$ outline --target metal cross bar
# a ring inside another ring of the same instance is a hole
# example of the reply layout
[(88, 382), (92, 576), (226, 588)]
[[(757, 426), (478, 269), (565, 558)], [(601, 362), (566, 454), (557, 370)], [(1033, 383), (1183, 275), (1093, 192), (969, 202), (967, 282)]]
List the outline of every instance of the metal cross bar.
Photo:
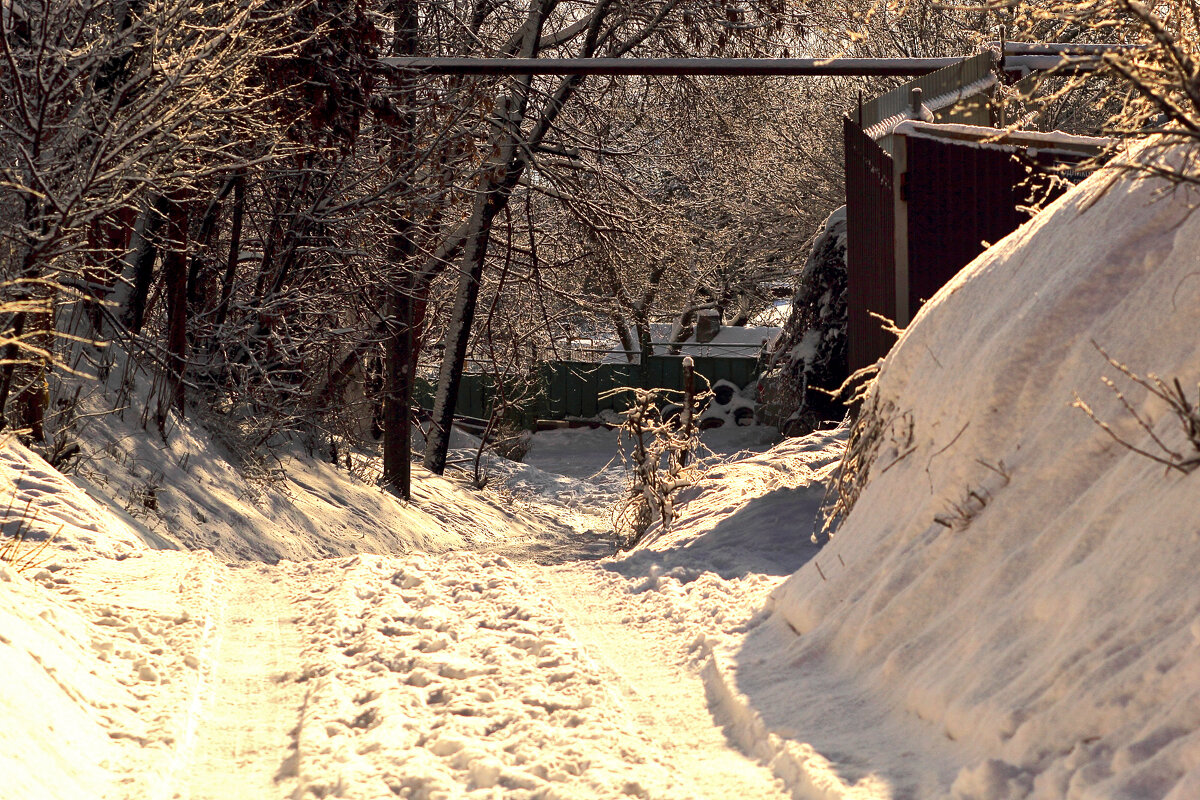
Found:
[(460, 57), (379, 58), (379, 63), (391, 68), (443, 75), (622, 75), (827, 76), (920, 76), (960, 63), (961, 58), (834, 58), (828, 59), (794, 58), (485, 58)]

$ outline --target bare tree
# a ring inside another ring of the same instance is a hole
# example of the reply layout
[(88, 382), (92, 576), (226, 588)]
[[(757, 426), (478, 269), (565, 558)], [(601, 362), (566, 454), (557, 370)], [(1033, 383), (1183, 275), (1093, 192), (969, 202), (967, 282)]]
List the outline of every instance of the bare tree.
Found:
[[(43, 395), (49, 351), (53, 350), (54, 308), (80, 297), (96, 310), (120, 273), (119, 258), (130, 241), (130, 213), (149, 194), (172, 199), (231, 161), (230, 147), (208, 128), (218, 116), (240, 113), (253, 54), (239, 33), (271, 16), (259, 3), (230, 6), (201, 0), (169, 0), (155, 3), (48, 0), (6, 0), (0, 7), (0, 235), (0, 274), (5, 280), (5, 298), (16, 310), (0, 318), (7, 339), (0, 376), (0, 413), (7, 417), (9, 398), (27, 391)], [(45, 410), (35, 402), (22, 416), (31, 423)], [(154, 226), (170, 216), (162, 206), (155, 208)], [(181, 220), (177, 215), (167, 222), (177, 234)]]
[[(1043, 2), (997, 2), (989, 4), (1010, 14), (1018, 32), (1032, 29), (1059, 40), (1110, 43), (1119, 47), (1104, 53), (1101, 74), (1085, 79), (1117, 90), (1106, 108), (1109, 113), (1100, 128), (1103, 132), (1123, 138), (1156, 137), (1135, 168), (1158, 175), (1178, 184), (1200, 184), (1200, 2), (1196, 0), (1168, 0), (1152, 3), (1135, 0), (1091, 0), (1075, 3), (1050, 0)], [(1046, 92), (1042, 104), (1052, 103), (1064, 94), (1077, 89), (1085, 78), (1060, 81), (1054, 92)]]

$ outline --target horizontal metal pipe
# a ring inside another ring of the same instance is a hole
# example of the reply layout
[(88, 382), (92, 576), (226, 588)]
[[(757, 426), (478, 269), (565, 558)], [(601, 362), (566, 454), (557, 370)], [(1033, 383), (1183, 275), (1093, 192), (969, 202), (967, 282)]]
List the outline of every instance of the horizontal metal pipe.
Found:
[(457, 57), (379, 58), (379, 63), (390, 68), (442, 75), (642, 75), (805, 76), (919, 76), (962, 62), (960, 58), (839, 58), (823, 59), (801, 58), (482, 58)]

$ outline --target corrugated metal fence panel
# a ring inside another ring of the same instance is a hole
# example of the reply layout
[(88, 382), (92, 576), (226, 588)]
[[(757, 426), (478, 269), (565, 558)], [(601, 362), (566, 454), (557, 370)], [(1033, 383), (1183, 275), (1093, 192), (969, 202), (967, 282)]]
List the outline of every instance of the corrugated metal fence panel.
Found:
[(856, 370), (868, 366), (887, 353), (895, 340), (869, 312), (874, 312), (892, 320), (896, 319), (895, 296), (895, 214), (893, 192), (893, 159), (852, 120), (845, 119), (845, 164), (847, 203), (848, 336), (850, 370)]
[[(637, 386), (639, 365), (627, 363), (604, 365), (605, 369), (600, 373), (599, 390), (600, 396), (615, 390), (627, 387)], [(621, 392), (607, 397), (602, 397), (599, 401), (599, 409), (604, 410), (625, 410), (631, 404), (633, 397), (632, 392)]]
[(467, 373), (462, 376), (456, 408), (456, 413), (461, 415), (484, 419), (489, 416), (491, 404), (491, 389), (490, 382), (487, 376), (481, 373)]
[(1015, 150), (992, 146), (984, 147), (914, 136), (907, 140), (908, 168), (906, 187), (908, 211), (909, 285), (910, 314), (915, 314), (921, 305), (985, 249), (984, 243), (993, 244), (1012, 232), (1027, 220), (1033, 181), (1040, 196), (1047, 192), (1046, 179), (1029, 170), (1034, 165)]
[[(490, 409), (490, 384), (485, 387), (486, 376), (478, 373), (468, 373), (463, 375), (456, 407), (456, 414), (486, 419)], [(413, 390), (412, 401), (415, 406), (428, 410), (432, 409), (436, 392), (436, 383), (417, 376)]]
[(578, 417), (585, 416), (586, 406), (585, 395), (594, 388), (597, 383), (595, 373), (600, 368), (596, 365), (583, 362), (555, 362), (550, 366), (563, 375), (564, 381), (562, 387), (564, 403), (562, 415), (556, 418)]
[(544, 418), (560, 418), (565, 415), (565, 393), (567, 380), (563, 371), (557, 368), (557, 364), (544, 364), (541, 371), (541, 379), (544, 390), (538, 410), (538, 414)]
[[(602, 397), (613, 390), (625, 387), (650, 387), (683, 391), (682, 361), (680, 357), (663, 356), (648, 358), (646, 382), (641, 379), (641, 366), (637, 364), (598, 364), (590, 362), (559, 361), (545, 364), (540, 375), (541, 391), (531, 395), (521, 420), (530, 426), (535, 419), (593, 418), (604, 410), (622, 411), (628, 408), (633, 396), (631, 392)], [(460, 415), (484, 419), (489, 417), (495, 393), (490, 377), (481, 373), (463, 374), (456, 411)], [(713, 382), (720, 379), (728, 380), (743, 388), (756, 377), (757, 359), (701, 357), (694, 359), (697, 372)], [(435, 387), (422, 381), (413, 398), (422, 408), (432, 408)]]
[(643, 388), (648, 386), (662, 388), (676, 388), (677, 382), (672, 374), (672, 366), (679, 366), (678, 359), (674, 360), (660, 357), (648, 357), (645, 373), (645, 380), (637, 385)]
[(710, 384), (722, 380), (731, 382), (741, 387), (741, 383), (737, 379), (731, 364), (723, 363), (721, 359), (709, 359), (695, 358), (695, 371), (709, 380)]
[(596, 416), (599, 412), (598, 399), (601, 383), (598, 368), (580, 373), (581, 384), (578, 388), (579, 404), (578, 416), (588, 418)]
[[(914, 79), (862, 105), (861, 125), (865, 130), (892, 117), (908, 115), (911, 108), (911, 93), (913, 88), (920, 87), (927, 103), (959, 92), (964, 88), (985, 80), (991, 75), (995, 57), (991, 51), (986, 51), (959, 63)], [(963, 97), (959, 103), (936, 114), (938, 121), (950, 121), (973, 124), (990, 124), (990, 112), (985, 104)], [(890, 135), (879, 138), (880, 145), (888, 152), (892, 153), (892, 139)]]
[(694, 357), (696, 374), (703, 375), (711, 383), (721, 380), (729, 381), (740, 388), (744, 388), (757, 377), (758, 359), (744, 358)]

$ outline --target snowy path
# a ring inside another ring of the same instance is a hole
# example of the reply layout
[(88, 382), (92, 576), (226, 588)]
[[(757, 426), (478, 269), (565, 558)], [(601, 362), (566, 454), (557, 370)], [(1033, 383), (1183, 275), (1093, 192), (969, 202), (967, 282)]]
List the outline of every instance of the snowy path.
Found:
[[(728, 741), (707, 706), (694, 644), (697, 621), (673, 611), (673, 579), (658, 581), (665, 591), (638, 592), (627, 579), (593, 562), (552, 567), (469, 552), (401, 557), (370, 556), (270, 565), (223, 564), (206, 554), (148, 552), (142, 556), (67, 569), (59, 590), (93, 622), (80, 621), (122, 693), (105, 713), (116, 781), (106, 800), (273, 800), (336, 797), (354, 800), (383, 797), (618, 800), (630, 797), (682, 800), (787, 798), (782, 783)], [(710, 574), (689, 587), (723, 581)], [(700, 609), (716, 625), (728, 621)], [(83, 599), (104, 596), (106, 606)]]
[(736, 797), (751, 800), (789, 796), (769, 770), (737, 751), (713, 721), (701, 678), (684, 664), (689, 648), (685, 631), (674, 631), (664, 636), (660, 629), (652, 632), (631, 623), (629, 595), (625, 583), (601, 568), (573, 565), (565, 568), (531, 573), (534, 580), (564, 613), (569, 630), (584, 646), (588, 655), (601, 664), (612, 685), (616, 687), (644, 733), (657, 740), (683, 792), (706, 798)]
[(284, 570), (266, 565), (231, 569), (226, 577), (225, 598), (216, 615), (216, 632), (208, 654), (210, 691), (204, 700), (194, 746), (174, 796), (202, 800), (235, 797), (283, 797), (277, 782), (287, 776), (293, 742), (290, 734), (298, 723), (304, 698), (303, 688), (285, 678), (299, 660), (303, 643), (290, 606), (295, 594)]
[[(621, 560), (594, 560), (614, 550), (602, 517), (615, 480), (572, 479), (521, 467), (526, 486), (488, 501), (443, 485), (443, 494), (389, 516), (388, 536), (439, 542), (452, 522), (478, 550), (279, 561), (276, 565), (227, 559), (229, 553), (147, 550), (112, 534), (103, 555), (90, 554), (97, 533), (119, 525), (70, 485), (30, 496), (70, 499), (82, 508), (71, 541), (86, 555), (67, 558), (32, 576), (52, 608), (35, 604), (12, 619), (10, 639), (35, 642), (21, 674), (38, 687), (10, 710), (11, 718), (32, 719), (56, 697), (52, 720), (74, 718), (80, 744), (68, 782), (56, 780), (59, 734), (48, 724), (27, 749), (43, 755), (19, 757), (21, 796), (63, 800), (93, 797), (109, 800), (307, 800), (311, 798), (446, 800), (625, 800), (704, 800), (785, 798), (793, 781), (761, 763), (773, 759), (732, 732), (737, 723), (720, 703), (711, 710), (713, 643), (746, 632), (781, 575), (729, 568), (724, 578), (708, 565), (728, 564), (729, 536), (714, 536), (715, 550), (691, 547)], [(757, 466), (754, 486), (771, 494), (770, 509), (787, 493), (774, 462)], [(311, 535), (282, 516), (261, 537), (292, 541)], [(712, 480), (728, 481), (724, 468)]]

